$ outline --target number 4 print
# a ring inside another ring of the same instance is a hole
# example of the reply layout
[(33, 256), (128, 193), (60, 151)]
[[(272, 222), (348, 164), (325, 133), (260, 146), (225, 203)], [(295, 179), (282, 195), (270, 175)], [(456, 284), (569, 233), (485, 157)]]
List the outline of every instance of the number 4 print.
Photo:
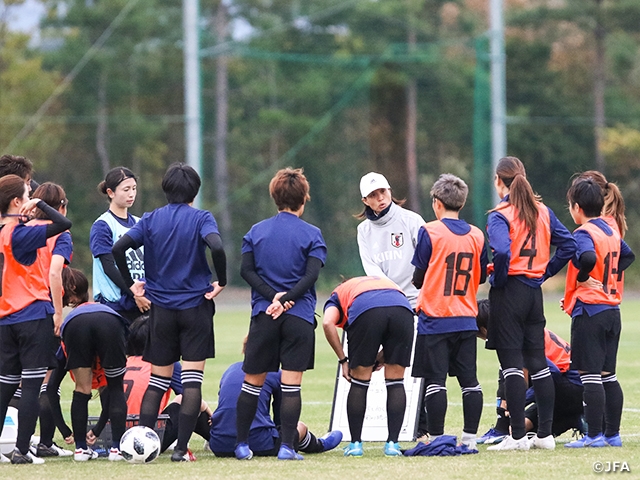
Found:
[[(533, 261), (537, 254), (536, 243), (536, 237), (535, 233), (530, 232), (527, 236), (520, 250), (519, 255), (521, 257), (529, 257), (528, 265), (528, 269), (532, 269), (533, 265)], [(527, 249), (527, 244), (529, 246)]]

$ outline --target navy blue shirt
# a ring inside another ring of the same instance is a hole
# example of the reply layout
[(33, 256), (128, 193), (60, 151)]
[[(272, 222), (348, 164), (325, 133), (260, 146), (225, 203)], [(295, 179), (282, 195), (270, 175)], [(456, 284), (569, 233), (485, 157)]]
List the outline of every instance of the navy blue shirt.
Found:
[[(238, 362), (231, 365), (222, 375), (218, 397), (218, 405), (211, 418), (210, 440), (209, 444), (213, 452), (233, 452), (235, 448), (237, 432), (236, 427), (237, 407), (237, 401), (240, 394), (245, 375), (242, 369), (242, 362)], [(281, 394), (281, 372), (271, 372), (267, 374), (258, 401), (258, 405), (255, 417), (251, 425), (248, 444), (252, 451), (267, 451), (273, 448), (279, 435), (276, 425), (270, 415), (270, 405), (273, 396), (274, 402), (274, 411), (279, 409), (279, 401)]]
[[(105, 254), (111, 254), (114, 243), (113, 240), (113, 232), (107, 223), (102, 220), (98, 220), (92, 225), (90, 233), (90, 249), (93, 257), (98, 257)], [(119, 217), (109, 210), (109, 213), (122, 225), (129, 228), (133, 227), (136, 223), (136, 219), (129, 213), (126, 220)]]
[[(255, 224), (243, 238), (242, 253), (253, 252), (256, 273), (277, 292), (289, 292), (305, 274), (308, 257), (316, 257), (324, 264), (328, 252), (320, 230), (291, 213), (281, 212), (275, 216)], [(313, 286), (299, 298), (295, 300), (295, 304), (287, 313), (313, 323), (316, 304), (315, 286)], [(252, 317), (266, 311), (273, 299), (266, 299), (252, 289)]]
[(155, 304), (167, 309), (182, 310), (196, 307), (202, 303), (204, 294), (212, 290), (211, 281), (212, 275), (207, 261), (205, 237), (210, 234), (219, 234), (217, 224), (211, 212), (195, 209), (184, 203), (167, 205), (144, 215), (126, 234), (135, 242), (137, 248), (144, 245), (145, 251), (145, 294)]
[(121, 315), (111, 308), (105, 305), (91, 302), (87, 302), (77, 306), (66, 316), (61, 327), (61, 337), (64, 333), (64, 331), (69, 322), (81, 315), (90, 315), (96, 313), (107, 313), (116, 316), (121, 322), (124, 328), (127, 328), (128, 324), (127, 320), (122, 317)]
[[(490, 284), (496, 288), (504, 287), (507, 281), (511, 252), (511, 239), (509, 233), (509, 223), (504, 215), (496, 211), (491, 211), (488, 216), (487, 227), (490, 247), (493, 254), (494, 270), (490, 277)], [(549, 212), (551, 233), (550, 244), (556, 247), (555, 253), (548, 263), (544, 275), (538, 278), (529, 278), (523, 275), (518, 275), (514, 277), (532, 287), (539, 287), (547, 279), (558, 273), (574, 255), (576, 248), (576, 243), (572, 235), (567, 229), (557, 218), (552, 210), (547, 207)], [(502, 201), (508, 201), (508, 194)]]
[(61, 233), (56, 240), (54, 248), (52, 254), (62, 256), (65, 260), (66, 264), (70, 263), (73, 251), (73, 245), (71, 236), (69, 232), (65, 231), (66, 232)]
[[(375, 290), (363, 292), (355, 298), (352, 304), (347, 310), (348, 320), (347, 327), (357, 320), (359, 316), (371, 309), (381, 307), (390, 307), (395, 306), (407, 308), (412, 314), (413, 310), (405, 294), (398, 290), (385, 289), (383, 290)], [(324, 310), (331, 306), (338, 308), (343, 313), (343, 307), (340, 303), (337, 293), (333, 292), (329, 299), (325, 302)]]
[[(577, 244), (577, 250), (571, 261), (576, 268), (580, 269), (579, 259), (582, 254), (586, 252), (595, 252), (595, 246), (591, 236), (586, 230), (580, 229), (576, 229), (573, 234)], [(586, 304), (578, 299), (572, 311), (572, 317), (576, 317), (585, 313), (589, 316), (592, 316), (603, 311), (611, 309), (616, 310), (620, 309), (618, 305), (590, 304)], [(606, 222), (601, 217), (588, 221), (598, 227), (608, 236), (613, 235), (613, 231)], [(633, 254), (629, 246), (621, 238), (621, 247), (619, 260)]]

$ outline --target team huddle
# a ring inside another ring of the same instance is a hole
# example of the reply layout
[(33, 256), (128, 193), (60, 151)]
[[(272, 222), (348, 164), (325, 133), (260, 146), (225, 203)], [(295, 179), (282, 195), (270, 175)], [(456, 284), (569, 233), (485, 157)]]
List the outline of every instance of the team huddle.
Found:
[[(320, 230), (301, 219), (311, 189), (301, 169), (282, 168), (272, 179), (268, 189), (279, 213), (254, 225), (242, 240), (241, 276), (251, 287), (251, 317), (242, 363), (229, 366), (222, 378), (215, 412), (201, 398), (206, 359), (214, 358), (214, 301), (227, 284), (227, 261), (214, 215), (191, 206), (202, 184), (196, 171), (182, 163), (171, 164), (161, 182), (168, 204), (138, 218), (128, 213), (136, 198), (137, 176), (125, 167), (112, 168), (98, 188), (109, 199), (109, 209), (94, 222), (90, 235), (93, 269), (92, 302), (86, 275), (69, 265), (72, 259), (71, 222), (66, 218), (67, 200), (63, 188), (51, 183), (34, 185), (30, 160), (5, 154), (0, 160), (0, 241), (2, 268), (0, 291), (0, 429), (11, 405), (19, 410), (16, 449), (0, 461), (21, 464), (44, 463), (43, 457), (72, 455), (75, 461), (88, 461), (101, 455), (94, 443), (109, 421), (112, 443), (104, 453), (113, 462), (127, 457), (120, 444), (129, 417), (136, 414), (139, 426), (156, 428), (160, 413), (166, 420), (162, 451), (173, 445), (172, 462), (196, 460), (187, 446), (194, 431), (206, 440), (214, 455), (248, 460), (255, 456), (275, 456), (281, 460), (302, 460), (307, 455), (337, 448), (344, 436), (337, 430), (318, 438), (300, 421), (302, 373), (314, 367), (316, 283), (328, 251)], [(584, 437), (564, 445), (571, 448), (622, 446), (619, 430), (624, 395), (615, 375), (624, 271), (636, 258), (625, 242), (624, 202), (618, 188), (594, 170), (575, 176), (567, 193), (570, 213), (578, 227), (572, 235), (534, 193), (520, 159), (505, 156), (498, 163), (494, 184), (501, 202), (489, 212), (486, 231), (493, 261), (490, 265), (484, 232), (458, 217), (467, 199), (468, 186), (457, 176), (443, 173), (430, 190), (436, 220), (428, 223), (393, 198), (386, 177), (372, 172), (361, 178), (360, 191), (364, 206), (357, 235), (365, 276), (349, 279), (337, 286), (324, 306), (323, 330), (350, 385), (346, 403), (350, 437), (344, 456), (363, 457), (362, 433), (372, 372), (384, 367), (388, 436), (383, 448), (385, 456), (409, 455), (397, 443), (406, 409), (405, 368), (412, 367), (411, 376), (423, 379), (425, 412), (418, 428), (422, 447), (435, 446), (444, 436), (447, 401), (446, 376), (456, 376), (462, 391), (464, 423), (459, 451), (477, 453), (477, 443), (494, 443), (488, 450), (554, 449), (556, 436), (569, 428), (584, 428)], [(476, 375), (477, 337), (486, 338), (486, 348), (496, 350), (500, 366), (497, 425), (481, 437), (477, 437), (484, 397)], [(571, 316), (571, 346), (545, 327), (541, 284), (569, 264), (562, 309)], [(58, 386), (68, 371), (75, 382), (69, 428), (61, 412)], [(88, 404), (93, 389), (99, 389), (102, 413), (96, 425), (88, 426)], [(75, 451), (64, 450), (52, 441), (56, 427)], [(489, 278), (489, 300), (477, 300), (478, 287)], [(40, 443), (29, 444), (40, 418)], [(343, 349), (338, 328), (346, 331), (348, 357)], [(215, 282), (207, 259), (208, 249), (215, 273)], [(67, 305), (73, 308), (64, 319), (62, 309)], [(170, 390), (178, 396), (169, 404)]]

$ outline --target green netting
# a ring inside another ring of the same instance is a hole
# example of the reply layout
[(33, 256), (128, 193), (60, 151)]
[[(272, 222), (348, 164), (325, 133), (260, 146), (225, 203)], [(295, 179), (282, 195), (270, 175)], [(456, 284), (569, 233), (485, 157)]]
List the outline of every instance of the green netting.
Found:
[[(229, 123), (228, 154), (231, 171), (230, 206), (232, 213), (234, 243), (238, 243), (251, 224), (274, 213), (274, 208), (268, 196), (268, 182), (277, 169), (287, 166), (304, 167), (311, 184), (312, 198), (304, 218), (320, 227), (331, 246), (326, 272), (332, 277), (356, 275), (362, 273), (355, 240), (357, 220), (352, 217), (363, 209), (358, 192), (359, 178), (373, 169), (387, 175), (397, 198), (406, 197), (408, 183), (406, 164), (406, 86), (410, 78), (416, 78), (418, 92), (417, 147), (419, 179), (422, 193), (421, 212), (425, 218), (433, 218), (427, 191), (440, 173), (449, 172), (459, 175), (470, 183), (472, 195), (463, 215), (481, 225), (491, 200), (490, 192), (489, 126), (487, 117), (489, 105), (486, 40), (479, 40), (475, 45), (466, 41), (410, 45), (403, 43), (389, 44), (381, 53), (350, 55), (339, 52), (270, 51), (260, 45), (230, 43), (202, 50), (203, 70), (213, 72), (220, 56), (227, 57), (229, 76)], [(213, 129), (214, 102), (205, 98), (205, 131)], [(206, 201), (216, 214), (215, 192), (209, 192)], [(205, 158), (213, 156), (212, 143), (205, 147)]]

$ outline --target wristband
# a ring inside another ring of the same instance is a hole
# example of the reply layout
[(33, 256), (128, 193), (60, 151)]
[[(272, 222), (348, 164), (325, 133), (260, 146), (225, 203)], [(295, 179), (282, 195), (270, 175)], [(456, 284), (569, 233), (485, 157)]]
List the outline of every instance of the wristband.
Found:
[(345, 357), (339, 360), (338, 363), (341, 365), (347, 362), (349, 359), (346, 355)]

